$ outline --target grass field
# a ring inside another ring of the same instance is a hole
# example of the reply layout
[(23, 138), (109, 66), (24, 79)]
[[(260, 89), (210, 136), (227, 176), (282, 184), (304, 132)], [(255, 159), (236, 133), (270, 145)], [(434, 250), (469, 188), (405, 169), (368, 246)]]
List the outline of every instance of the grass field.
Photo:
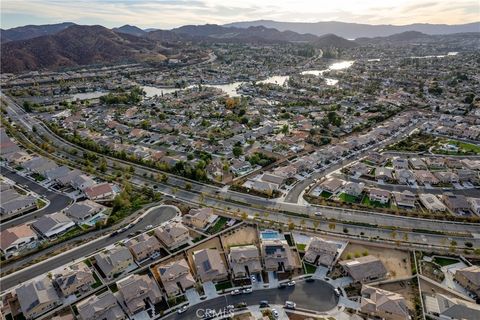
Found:
[(220, 217), (213, 226), (209, 228), (207, 232), (210, 234), (214, 234), (217, 233), (223, 229), (228, 220), (228, 218), (224, 217)]
[(358, 198), (354, 196), (344, 193), (343, 193), (339, 195), (339, 199), (345, 202), (352, 203), (358, 203)]
[(460, 261), (456, 259), (445, 258), (441, 257), (435, 257), (433, 260), (435, 263), (443, 267), (444, 266), (446, 266), (457, 263)]
[(365, 196), (362, 201), (362, 205), (363, 204), (367, 206), (378, 208), (390, 208), (390, 201), (386, 202), (388, 203), (383, 204), (377, 201), (373, 201), (367, 196)]

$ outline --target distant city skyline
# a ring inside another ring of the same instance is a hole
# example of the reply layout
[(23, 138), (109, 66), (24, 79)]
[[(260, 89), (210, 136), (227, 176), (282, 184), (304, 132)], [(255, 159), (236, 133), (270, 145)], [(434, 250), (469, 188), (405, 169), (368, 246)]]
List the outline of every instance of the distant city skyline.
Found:
[(78, 0), (73, 2), (56, 0), (1, 0), (1, 27), (5, 29), (31, 24), (48, 24), (68, 21), (80, 24), (98, 24), (108, 27), (117, 27), (127, 24), (135, 25), (142, 28), (155, 28), (168, 29), (188, 24), (222, 24), (234, 22), (266, 19), (270, 20), (296, 22), (336, 21), (371, 24), (385, 24), (402, 25), (415, 23), (460, 24), (480, 21), (480, 6), (478, 0), (461, 0), (453, 2), (444, 0), (433, 1), (429, 0), (385, 0), (381, 1), (373, 0), (340, 0), (327, 2), (311, 0), (298, 1), (276, 0), (231, 0), (227, 2), (218, 0)]

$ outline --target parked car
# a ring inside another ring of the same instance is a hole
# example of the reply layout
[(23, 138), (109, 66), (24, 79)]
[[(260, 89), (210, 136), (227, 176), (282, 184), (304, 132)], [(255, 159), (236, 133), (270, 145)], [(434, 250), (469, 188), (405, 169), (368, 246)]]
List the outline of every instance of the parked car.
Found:
[(289, 287), (294, 286), (295, 286), (296, 283), (293, 279), (291, 282), (290, 280), (287, 284)]
[(246, 302), (241, 302), (235, 305), (236, 310), (237, 309), (242, 309), (247, 307), (247, 306)]
[(233, 290), (229, 293), (233, 296), (238, 295), (241, 293), (239, 289), (234, 289), (236, 290)]
[(277, 310), (276, 309), (272, 309), (271, 311), (273, 316), (274, 316), (275, 320), (276, 319), (279, 317), (279, 314)]
[(176, 311), (178, 312), (176, 313), (180, 314), (185, 313), (183, 312), (187, 311), (188, 307), (189, 306), (185, 305)]
[(250, 279), (251, 277), (251, 282), (254, 283), (256, 283), (256, 279), (255, 275), (251, 275)]
[(259, 306), (260, 308), (264, 308), (269, 307), (268, 301), (267, 300), (263, 300), (259, 302)]
[(296, 309), (296, 303), (291, 301), (287, 301), (286, 300), (285, 305), (284, 307), (288, 309)]
[(278, 289), (282, 289), (286, 288), (286, 284), (282, 283), (278, 285)]
[(252, 289), (253, 288), (246, 288), (245, 290), (244, 288), (242, 292), (245, 294), (248, 294), (253, 292)]

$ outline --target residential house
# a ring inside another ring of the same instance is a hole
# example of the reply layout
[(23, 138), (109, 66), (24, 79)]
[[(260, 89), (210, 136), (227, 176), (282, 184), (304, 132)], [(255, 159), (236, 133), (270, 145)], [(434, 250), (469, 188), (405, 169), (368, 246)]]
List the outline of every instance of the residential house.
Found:
[(329, 192), (333, 194), (337, 192), (343, 185), (343, 181), (339, 179), (335, 178), (330, 178), (324, 181), (320, 184), (320, 188), (325, 191)]
[(322, 265), (328, 267), (332, 266), (337, 256), (338, 247), (335, 242), (327, 241), (322, 238), (318, 237), (312, 237), (307, 245), (305, 249), (304, 261), (314, 265)]
[(445, 158), (441, 157), (432, 157), (430, 158), (426, 158), (425, 161), (429, 169), (442, 169), (446, 168), (446, 162)]
[(366, 285), (362, 285), (360, 308), (362, 312), (372, 316), (387, 320), (406, 320), (410, 319), (409, 311), (406, 304), (405, 298), (400, 294)]
[(451, 297), (440, 293), (436, 293), (432, 295), (426, 294), (424, 297), (426, 309), (426, 313), (437, 317), (441, 320), (455, 320), (480, 319), (480, 306), (472, 302), (456, 298)]
[(82, 301), (76, 305), (78, 312), (80, 320), (98, 320), (102, 319), (109, 320), (126, 320), (127, 318), (126, 314), (122, 310), (122, 309), (114, 295), (110, 291), (106, 291), (98, 295), (92, 295), (88, 298)]
[(24, 248), (33, 247), (36, 245), (38, 238), (35, 232), (27, 225), (23, 224), (18, 226), (13, 227), (3, 230), (0, 234), (0, 249), (2, 253), (5, 257), (8, 257), (20, 250)]
[(128, 268), (134, 264), (133, 257), (128, 249), (121, 246), (120, 246), (105, 250), (95, 255), (94, 258), (97, 265), (105, 277), (105, 278), (110, 279), (114, 278), (114, 276), (123, 272)]
[(365, 187), (365, 184), (362, 182), (358, 183), (354, 182), (347, 182), (344, 187), (343, 190), (346, 194), (357, 197), (360, 196), (363, 191)]
[(455, 273), (454, 278), (461, 286), (475, 294), (480, 297), (480, 266), (474, 265), (459, 269)]
[(401, 158), (396, 158), (392, 160), (392, 163), (394, 170), (405, 170), (409, 168), (408, 161), (408, 160)]
[(360, 282), (365, 283), (383, 279), (387, 277), (388, 272), (381, 260), (376, 257), (371, 255), (365, 256), (349, 260), (341, 261), (340, 264), (343, 268), (345, 272), (351, 276), (355, 282)]
[(431, 194), (419, 193), (419, 198), (420, 202), (424, 205), (426, 209), (432, 212), (443, 212), (447, 210), (447, 208), (435, 195)]
[(10, 217), (24, 213), (34, 210), (38, 209), (37, 198), (30, 195), (22, 195), (16, 192), (13, 188), (8, 190), (4, 191), (0, 194), (2, 200), (0, 204), (0, 214), (6, 217)]
[(189, 233), (189, 229), (180, 222), (171, 222), (173, 223), (168, 223), (158, 227), (154, 231), (155, 236), (159, 239), (164, 246), (171, 250), (182, 246), (188, 243), (190, 238)]
[(89, 187), (90, 187), (96, 184), (94, 180), (91, 177), (84, 174), (81, 174), (76, 176), (71, 180), (70, 185), (74, 188), (82, 191)]
[(84, 262), (81, 262), (76, 264), (68, 266), (53, 276), (54, 283), (59, 289), (65, 297), (73, 294), (80, 293), (85, 293), (91, 290), (96, 281), (91, 270)]
[(195, 209), (191, 209), (188, 214), (183, 216), (183, 222), (187, 225), (201, 230), (205, 230), (205, 229), (218, 219), (218, 215), (214, 214), (214, 209), (205, 207), (203, 208)]
[(412, 168), (416, 170), (427, 170), (427, 166), (424, 161), (418, 158), (410, 158), (409, 161)]
[(352, 175), (360, 177), (360, 176), (367, 175), (370, 171), (372, 169), (365, 164), (361, 162), (357, 162), (348, 168), (349, 171)]
[(61, 304), (59, 297), (50, 279), (46, 276), (40, 279), (36, 279), (22, 285), (16, 289), (16, 295), (17, 295), (21, 310), (26, 319), (34, 319), (54, 308)]
[(202, 282), (215, 281), (223, 280), (228, 277), (228, 273), (226, 269), (224, 261), (221, 256), (219, 251), (216, 249), (204, 249), (199, 251), (195, 251), (193, 254), (193, 258), (197, 272), (198, 277), (200, 278)]
[(442, 195), (442, 199), (445, 204), (451, 211), (455, 213), (464, 212), (468, 212), (470, 208), (470, 204), (468, 202), (466, 197), (462, 195), (459, 195), (451, 193), (445, 193)]
[(393, 170), (389, 168), (383, 167), (377, 167), (375, 170), (375, 179), (377, 180), (381, 180), (387, 182), (392, 181), (393, 179)]
[(246, 277), (251, 274), (261, 272), (262, 270), (261, 261), (260, 257), (259, 250), (255, 245), (246, 245), (244, 246), (238, 246), (230, 248), (229, 259), (231, 269), (235, 278), (241, 278)]
[(84, 192), (87, 198), (91, 200), (97, 200), (113, 198), (113, 197), (115, 193), (110, 183), (103, 183), (99, 184), (96, 184), (88, 187), (84, 189)]
[(459, 181), (463, 183), (465, 182), (476, 183), (480, 180), (479, 177), (479, 173), (476, 171), (468, 169), (458, 169), (456, 172), (458, 176)]
[(393, 192), (393, 197), (396, 204), (398, 208), (414, 209), (415, 207), (416, 195), (409, 191), (410, 190), (406, 190), (402, 192)]
[(284, 177), (273, 174), (268, 173), (264, 173), (261, 177), (260, 179), (264, 182), (271, 183), (277, 185), (277, 187), (275, 188), (279, 189), (285, 184), (286, 178)]
[(36, 221), (32, 224), (32, 228), (36, 231), (43, 236), (47, 238), (52, 238), (62, 234), (71, 229), (75, 227), (75, 223), (69, 218), (64, 214), (60, 212), (47, 215), (41, 217)]
[(117, 282), (117, 288), (130, 315), (133, 315), (145, 309), (147, 300), (152, 305), (159, 303), (162, 299), (161, 292), (155, 280), (154, 280), (146, 274), (144, 275), (133, 274)]
[(430, 171), (424, 170), (414, 170), (414, 174), (417, 181), (418, 182), (424, 185), (434, 185), (439, 183), (439, 181)]
[(399, 184), (414, 184), (416, 181), (414, 173), (410, 170), (404, 169), (399, 169), (394, 172), (395, 178)]
[(158, 239), (154, 236), (150, 236), (144, 233), (128, 241), (126, 244), (136, 261), (142, 261), (150, 257), (152, 254), (160, 252), (161, 248), (162, 248), (160, 243)]
[(157, 269), (160, 279), (162, 283), (167, 296), (175, 296), (179, 294), (183, 291), (193, 287), (196, 283), (190, 271), (187, 261), (182, 259), (159, 265)]
[(371, 201), (375, 201), (380, 203), (383, 204), (387, 204), (390, 199), (390, 192), (385, 190), (373, 188), (369, 190), (369, 197)]
[(386, 157), (379, 153), (375, 152), (371, 152), (365, 159), (367, 161), (373, 164), (374, 165), (380, 165), (385, 162), (386, 158)]
[(298, 262), (293, 251), (289, 246), (286, 240), (282, 239), (262, 239), (261, 246), (261, 252), (264, 264), (265, 270), (270, 271), (290, 271), (300, 267)]
[(459, 181), (458, 175), (456, 173), (448, 171), (438, 171), (433, 173), (435, 177), (439, 180), (440, 183), (449, 184), (454, 183), (458, 183)]
[(73, 204), (64, 210), (64, 213), (71, 218), (78, 224), (81, 225), (89, 221), (96, 215), (101, 212), (105, 210), (105, 207), (90, 200), (83, 201), (77, 202)]

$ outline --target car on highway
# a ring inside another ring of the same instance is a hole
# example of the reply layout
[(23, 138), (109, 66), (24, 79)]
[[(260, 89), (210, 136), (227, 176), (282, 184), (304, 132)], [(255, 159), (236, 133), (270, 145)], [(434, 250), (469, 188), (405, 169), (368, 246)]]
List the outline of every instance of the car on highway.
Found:
[(292, 281), (290, 281), (286, 284), (290, 287), (297, 285), (296, 284), (296, 283), (293, 279)]
[(272, 309), (271, 312), (274, 318), (277, 319), (279, 318), (279, 314), (277, 310), (276, 309)]
[(233, 290), (229, 293), (233, 296), (238, 295), (241, 293), (239, 289), (234, 289), (236, 290)]
[(252, 288), (245, 288), (247, 289), (243, 289), (242, 292), (242, 293), (247, 294), (252, 293), (253, 292)]
[(177, 313), (180, 314), (181, 314), (187, 311), (188, 307), (186, 304), (185, 306), (184, 306), (177, 310)]
[(289, 309), (296, 309), (296, 303), (291, 301), (286, 301), (284, 307), (284, 308)]

